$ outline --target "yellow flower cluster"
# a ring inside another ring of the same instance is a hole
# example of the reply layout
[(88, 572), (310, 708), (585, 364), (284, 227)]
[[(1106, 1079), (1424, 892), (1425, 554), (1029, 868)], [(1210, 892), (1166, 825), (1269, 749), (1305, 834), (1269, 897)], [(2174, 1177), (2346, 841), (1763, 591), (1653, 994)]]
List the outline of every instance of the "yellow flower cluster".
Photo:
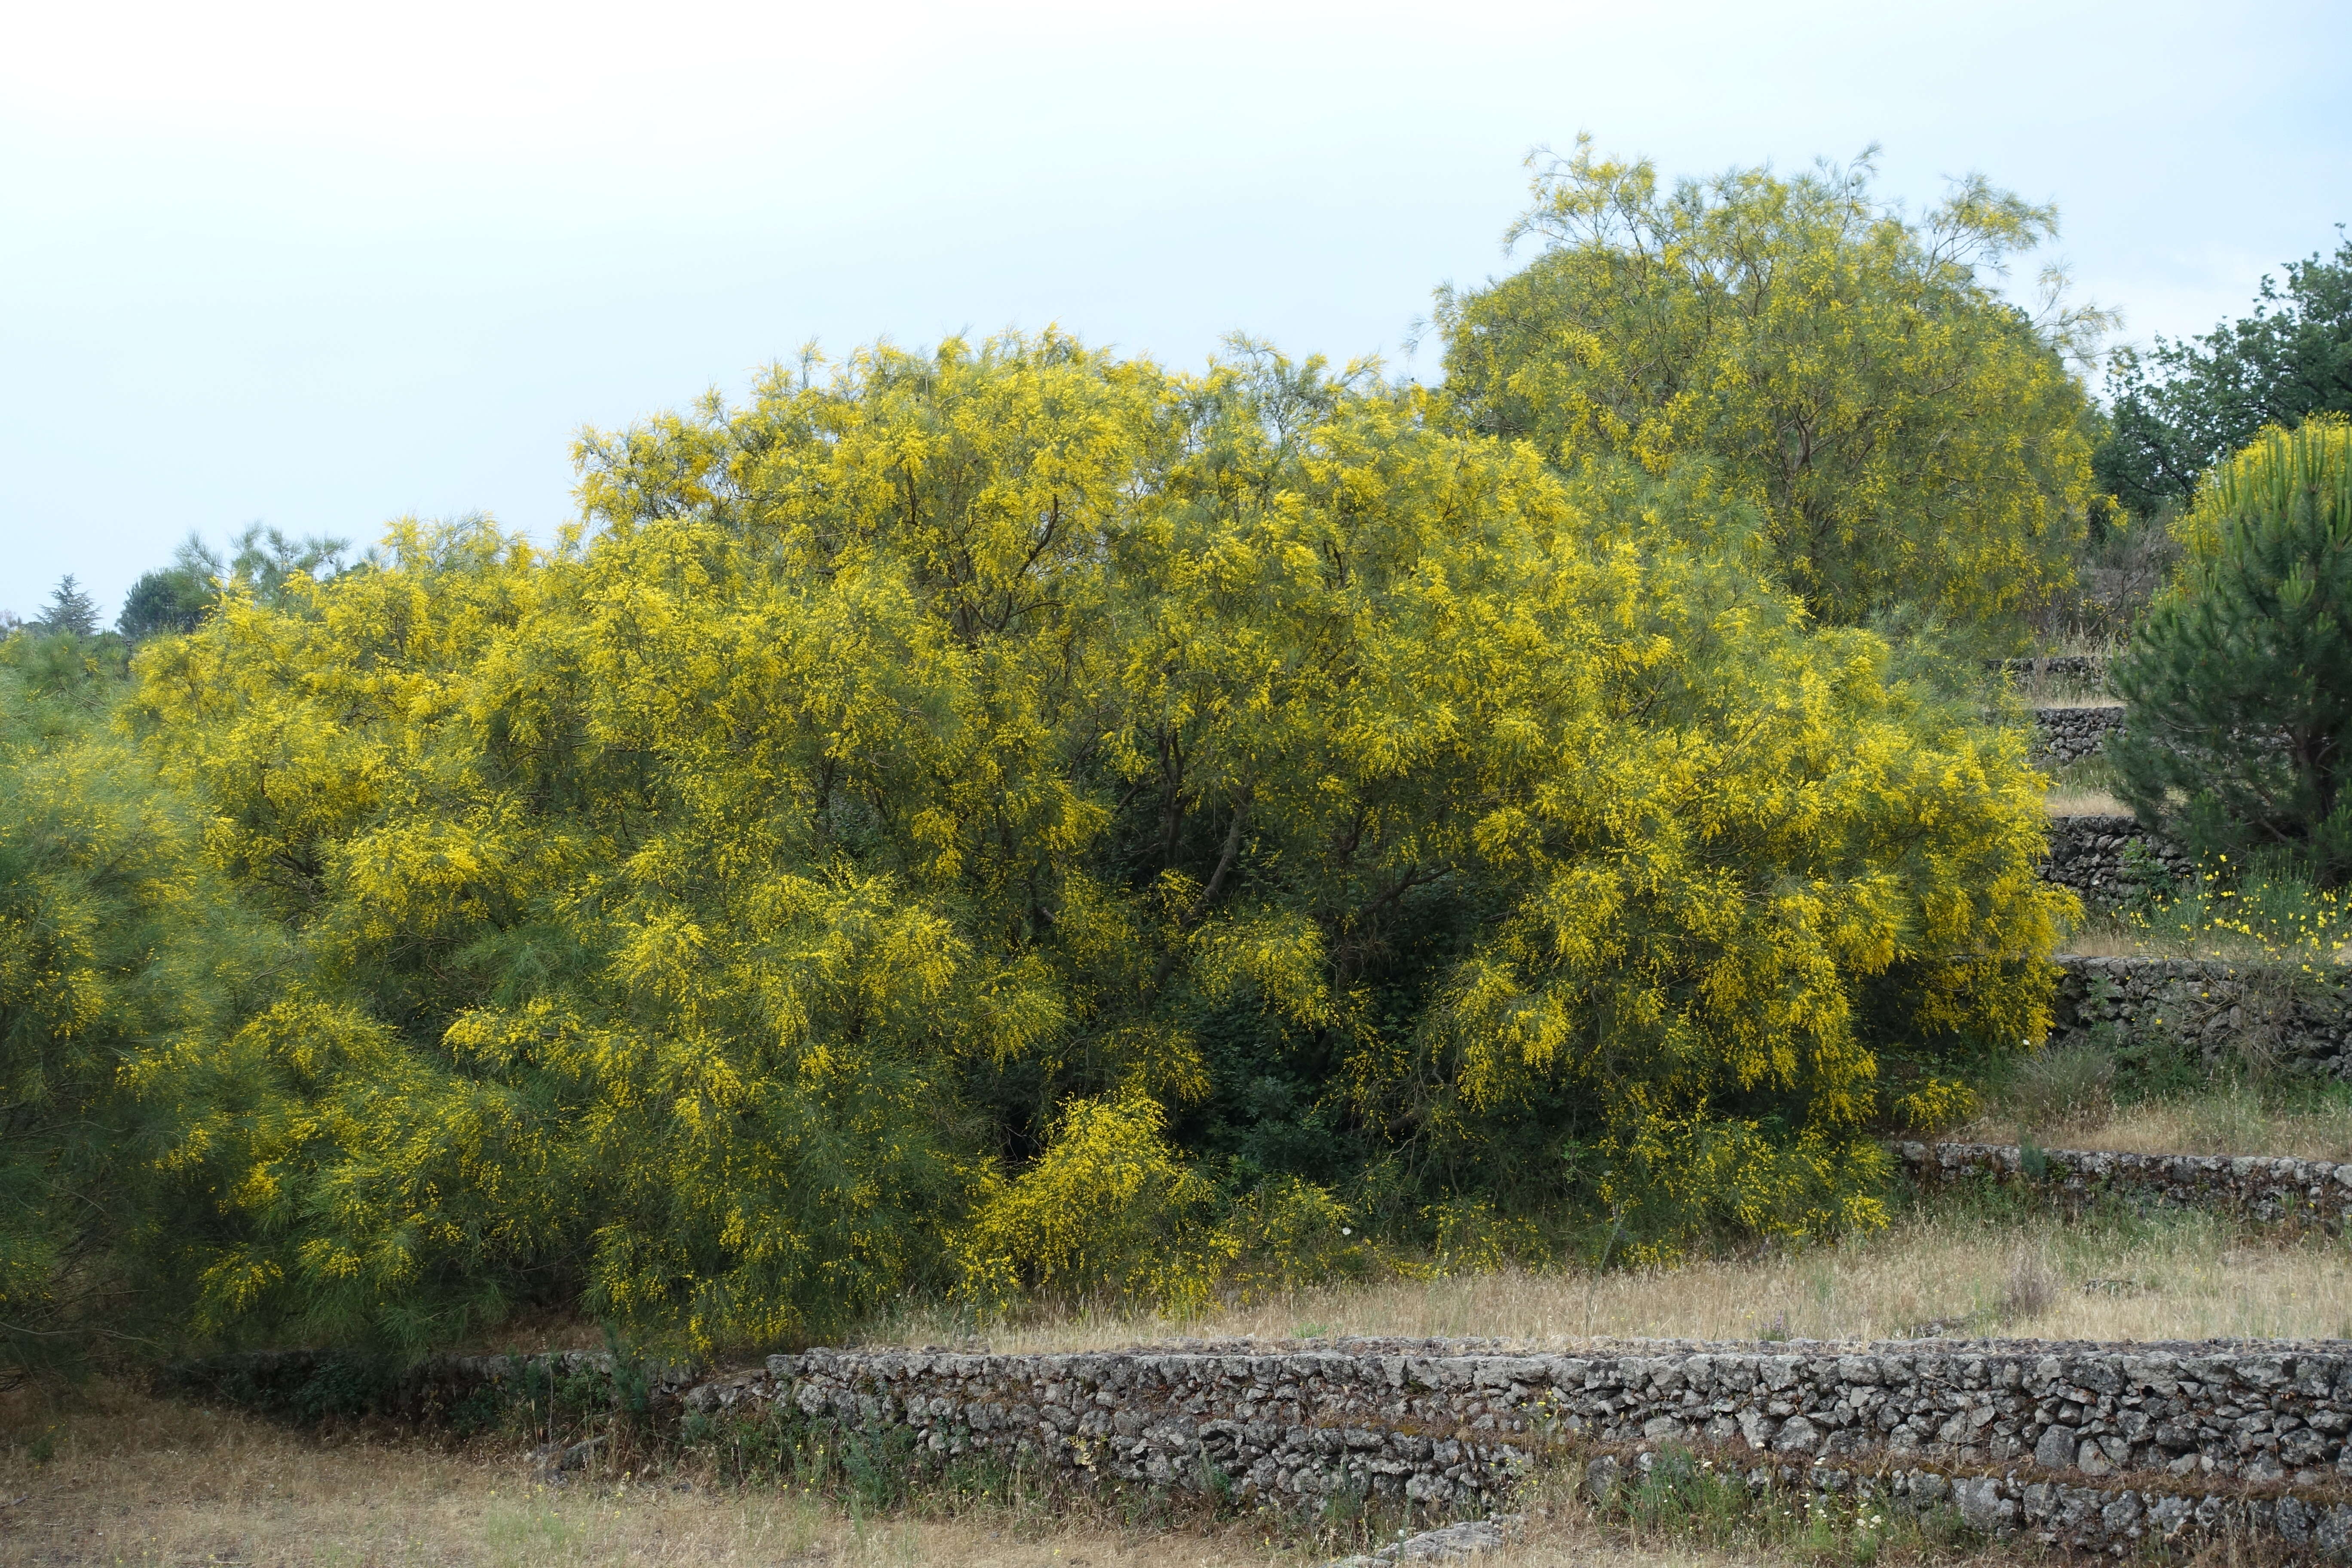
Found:
[(2187, 892), (2156, 899), (2125, 915), (2126, 922), (2153, 946), (2187, 947), (2202, 955), (2317, 967), (2342, 964), (2352, 951), (2352, 906), (2342, 889), (2318, 889), (2284, 868), (2233, 867), (2228, 855), (2215, 856)]

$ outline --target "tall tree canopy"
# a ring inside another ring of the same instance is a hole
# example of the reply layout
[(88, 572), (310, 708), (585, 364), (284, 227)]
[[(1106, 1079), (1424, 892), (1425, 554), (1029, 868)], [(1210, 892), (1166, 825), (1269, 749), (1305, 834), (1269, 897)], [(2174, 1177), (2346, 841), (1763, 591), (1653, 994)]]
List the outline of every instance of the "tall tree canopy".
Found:
[(1663, 187), (1650, 163), (1601, 161), (1582, 140), (1572, 156), (1539, 163), (1533, 205), (1508, 235), (1542, 240), (1542, 254), (1510, 277), (1438, 300), (1448, 393), (1471, 428), (1529, 443), (1563, 470), (1598, 455), (1631, 458), (1661, 474), (1678, 460), (1705, 458), (1725, 492), (1759, 509), (1769, 563), (1820, 619), (1847, 626), (1906, 611), (2000, 633), (2068, 577), (2068, 556), (2091, 495), (2092, 410), (2066, 357), (2104, 323), (2095, 311), (2052, 310), (2037, 323), (1992, 289), (2003, 260), (2054, 234), (2055, 214), (1972, 178), (1919, 222), (1873, 195), (1869, 160), (1788, 178), (1757, 167)]
[(274, 605), (243, 594), (138, 656), (139, 727), (166, 775), (203, 800), (209, 852), (305, 954), (274, 1003), (226, 1037), (149, 1051), (131, 1080), (177, 1111), (176, 1167), (250, 1226), (194, 1260), (210, 1317), (430, 1336), (531, 1295), (575, 1293), (613, 1319), (727, 1342), (804, 1333), (908, 1286), (1199, 1281), (1262, 1236), (1303, 1257), (1350, 1226), (1564, 1226), (1601, 1214), (1654, 1256), (1709, 1225), (1808, 1235), (1872, 1219), (1882, 1159), (1867, 1123), (1897, 1099), (1933, 1103), (1937, 1064), (2038, 1033), (2061, 895), (2036, 878), (2042, 816), (2018, 742), (1887, 678), (1887, 649), (1867, 632), (1819, 629), (1742, 563), (1755, 521), (1710, 473), (1588, 465), (1563, 478), (1528, 448), (1450, 426), (1432, 395), (1247, 349), (1201, 376), (1176, 375), (1051, 336), (859, 354), (833, 375), (778, 372), (740, 411), (710, 405), (584, 444), (584, 525), (549, 554), (483, 524), (395, 530), (374, 563), (320, 584), (295, 573)]
[(2284, 290), (2265, 276), (2253, 313), (2198, 338), (2158, 340), (2148, 353), (2119, 350), (2107, 382), (2113, 426), (2095, 455), (2099, 483), (2143, 516), (2189, 504), (2210, 465), (2247, 446), (2265, 426), (2294, 426), (2315, 412), (2352, 413), (2352, 238), (2325, 260), (2319, 254), (2286, 264)]

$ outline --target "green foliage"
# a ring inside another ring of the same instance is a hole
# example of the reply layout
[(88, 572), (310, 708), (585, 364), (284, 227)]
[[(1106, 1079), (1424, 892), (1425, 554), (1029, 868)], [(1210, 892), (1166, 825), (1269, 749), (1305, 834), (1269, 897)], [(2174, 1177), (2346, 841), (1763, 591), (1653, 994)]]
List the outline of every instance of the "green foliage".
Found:
[(2149, 609), (2109, 679), (2130, 707), (2128, 731), (2107, 745), (2120, 792), (2144, 821), (2210, 855), (2242, 858), (2257, 849), (2289, 854), (2321, 888), (2337, 888), (2352, 874), (2352, 797), (2345, 790), (2352, 744), (2352, 424), (2316, 416), (2294, 431), (2272, 430), (2212, 473), (2178, 530), (2189, 552), (2176, 587)]
[(1165, 1116), (1155, 1101), (1132, 1091), (1123, 1100), (1077, 1099), (1066, 1105), (1047, 1146), (1015, 1179), (990, 1181), (959, 1247), (969, 1293), (1005, 1305), (1026, 1296), (1126, 1296), (1159, 1300), (1179, 1307), (1199, 1305), (1237, 1246), (1213, 1226), (1218, 1194), (1207, 1178), (1181, 1161), (1161, 1137)]
[(152, 1164), (171, 1108), (139, 1104), (122, 1090), (119, 1075), (135, 1054), (173, 1041), (214, 1038), (244, 979), (274, 944), (237, 918), (203, 859), (197, 826), (103, 722), (121, 674), (110, 640), (21, 631), (0, 644), (0, 1363), (14, 1371), (72, 1361), (96, 1334), (133, 1334), (175, 1322), (174, 1263), (180, 1250), (219, 1237), (213, 1219), (163, 1180)]
[(226, 561), (194, 532), (176, 548), (170, 566), (143, 574), (128, 594), (116, 627), (121, 636), (135, 642), (158, 635), (191, 632), (219, 602), (224, 592), (242, 592), (268, 605), (281, 603), (292, 580), (322, 581), (343, 568), (347, 542), (322, 536), (291, 539), (280, 531), (256, 523), (247, 527), (231, 542), (234, 552)]
[(225, 569), (219, 557), (193, 534), (175, 550), (171, 566), (143, 574), (127, 594), (115, 628), (122, 637), (135, 642), (155, 635), (192, 632), (219, 597), (215, 583)]
[(2035, 878), (2043, 819), (2016, 739), (1899, 679), (1874, 636), (1818, 629), (1746, 566), (1749, 515), (1705, 471), (1589, 464), (1565, 479), (1527, 449), (1450, 427), (1431, 395), (1254, 348), (1190, 377), (1046, 335), (778, 371), (742, 410), (716, 405), (583, 443), (584, 527), (546, 554), (481, 522), (395, 528), (370, 562), (325, 582), (290, 569), (272, 598), (236, 584), (194, 632), (141, 651), (134, 723), (165, 777), (203, 803), (207, 855), (300, 951), (268, 1002), (221, 1038), (143, 1051), (129, 1081), (174, 1113), (168, 1168), (243, 1227), (206, 1255), (198, 1310), (224, 1331), (435, 1340), (540, 1300), (706, 1345), (810, 1335), (907, 1290), (1139, 1290), (1173, 1300), (1283, 1276), (1279, 1254), (1361, 1268), (1366, 1226), (1486, 1259), (1613, 1214), (1622, 1257), (1660, 1257), (1715, 1226), (1802, 1236), (1876, 1220), (1878, 1054), (1933, 1066), (2039, 1034), (2063, 895)]
[[(343, 557), (351, 546), (347, 541), (323, 535), (289, 536), (278, 529), (251, 523), (235, 538), (225, 581), (267, 605), (278, 605), (296, 584), (323, 582), (349, 567)], [(175, 557), (175, 566), (182, 570), (208, 566), (213, 577), (221, 577), (217, 557), (192, 538)]]
[(1717, 487), (1762, 510), (1762, 555), (1817, 617), (1837, 624), (1925, 617), (2011, 639), (2019, 616), (2063, 584), (2091, 495), (2091, 407), (2063, 360), (2105, 324), (2096, 312), (2054, 310), (2032, 321), (1988, 286), (2006, 258), (2053, 235), (2055, 215), (1971, 178), (1922, 222), (1874, 197), (1869, 160), (1786, 179), (1760, 167), (1662, 188), (1650, 163), (1598, 161), (1582, 140), (1573, 155), (1541, 166), (1532, 207), (1509, 237), (1541, 237), (1547, 249), (1522, 270), (1475, 291), (1440, 294), (1448, 393), (1473, 428), (1527, 442), (1564, 470), (1600, 454), (1631, 458), (1661, 474), (1679, 458), (1705, 458)]
[(2253, 313), (2198, 338), (2172, 341), (2158, 338), (2147, 356), (2121, 349), (2111, 363), (2107, 386), (2112, 423), (2094, 458), (2098, 484), (2138, 514), (2151, 516), (2189, 506), (2210, 467), (2248, 444), (2268, 425), (2293, 426), (2315, 413), (2352, 413), (2352, 240), (2346, 240), (2329, 260), (2317, 254), (2287, 264), (2284, 290), (2264, 277)]
[(411, 1368), (396, 1359), (366, 1352), (326, 1352), (256, 1357), (234, 1355), (199, 1358), (169, 1363), (157, 1379), (161, 1388), (185, 1397), (223, 1404), (280, 1421), (310, 1426), (334, 1418), (391, 1417), (415, 1414), (416, 1379)]

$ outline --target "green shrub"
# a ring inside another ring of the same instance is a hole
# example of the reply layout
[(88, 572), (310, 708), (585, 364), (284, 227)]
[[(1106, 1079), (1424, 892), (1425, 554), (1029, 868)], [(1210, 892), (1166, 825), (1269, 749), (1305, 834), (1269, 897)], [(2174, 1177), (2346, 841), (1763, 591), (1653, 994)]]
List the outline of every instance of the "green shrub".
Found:
[(280, 935), (238, 910), (203, 853), (202, 821), (106, 724), (121, 683), (121, 644), (111, 637), (22, 631), (0, 642), (0, 1375), (73, 1363), (91, 1345), (174, 1333), (183, 1322), (194, 1260), (236, 1233), (202, 1192), (163, 1169), (182, 1107), (131, 1093), (125, 1068), (146, 1053), (200, 1053), (231, 1029), (286, 944)]
[(1824, 622), (1967, 626), (1995, 643), (2013, 640), (2028, 613), (2069, 579), (2068, 549), (2082, 535), (2091, 494), (2092, 407), (2064, 355), (2100, 323), (2095, 312), (2059, 311), (2032, 325), (1995, 287), (1989, 269), (2054, 233), (2055, 213), (1972, 179), (1930, 213), (1912, 214), (1874, 194), (1871, 161), (1788, 174), (1763, 166), (1665, 183), (1649, 162), (1601, 159), (1582, 138), (1569, 157), (1535, 156), (1534, 205), (1509, 232), (1545, 247), (1519, 270), (1470, 291), (1442, 290), (1436, 320), (1445, 340), (1445, 394), (1460, 417), (1482, 431), (1528, 444), (1565, 472), (1610, 456), (1666, 472), (1677, 459), (1703, 459), (1712, 485), (1758, 509), (1763, 526), (1744, 543)]

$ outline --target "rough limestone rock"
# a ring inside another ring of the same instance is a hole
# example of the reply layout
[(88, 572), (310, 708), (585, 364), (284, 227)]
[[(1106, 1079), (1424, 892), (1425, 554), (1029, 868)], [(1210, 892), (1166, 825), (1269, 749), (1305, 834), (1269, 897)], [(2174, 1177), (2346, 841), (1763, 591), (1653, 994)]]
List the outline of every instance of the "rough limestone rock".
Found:
[(1519, 1515), (1499, 1519), (1463, 1521), (1415, 1535), (1371, 1552), (1332, 1561), (1328, 1568), (1387, 1568), (1390, 1564), (1452, 1561), (1501, 1549), (1520, 1521)]

